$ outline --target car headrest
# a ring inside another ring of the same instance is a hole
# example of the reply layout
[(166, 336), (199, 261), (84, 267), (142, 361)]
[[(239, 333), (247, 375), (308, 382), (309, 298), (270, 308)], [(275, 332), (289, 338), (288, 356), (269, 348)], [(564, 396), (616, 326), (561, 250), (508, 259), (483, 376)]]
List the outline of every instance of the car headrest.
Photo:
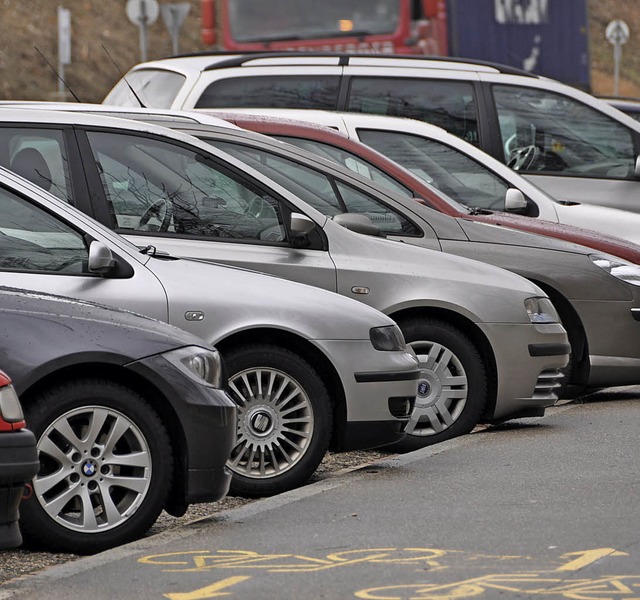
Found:
[(51, 172), (42, 154), (37, 149), (30, 147), (22, 149), (16, 154), (11, 162), (11, 170), (50, 192), (52, 181)]

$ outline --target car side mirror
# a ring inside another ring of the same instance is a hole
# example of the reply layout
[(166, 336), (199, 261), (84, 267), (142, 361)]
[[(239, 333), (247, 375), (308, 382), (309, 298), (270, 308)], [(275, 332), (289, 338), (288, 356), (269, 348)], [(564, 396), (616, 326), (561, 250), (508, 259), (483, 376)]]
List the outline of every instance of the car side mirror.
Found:
[(98, 241), (92, 241), (89, 247), (88, 266), (88, 270), (93, 273), (104, 275), (113, 270), (116, 265), (116, 261), (109, 247), (103, 243)]
[(363, 214), (347, 213), (342, 213), (333, 217), (334, 222), (352, 231), (366, 235), (375, 236), (381, 236), (380, 228), (373, 223), (370, 218)]
[(315, 222), (307, 216), (300, 213), (292, 213), (290, 219), (290, 228), (292, 239), (292, 245), (297, 248), (303, 248), (308, 246), (310, 242), (308, 237), (315, 227)]
[(510, 188), (506, 191), (505, 198), (505, 212), (512, 212), (522, 214), (527, 211), (527, 202), (525, 196), (519, 189), (514, 188)]
[(636, 178), (640, 178), (640, 156), (639, 156), (637, 157), (636, 158), (634, 168), (634, 175)]

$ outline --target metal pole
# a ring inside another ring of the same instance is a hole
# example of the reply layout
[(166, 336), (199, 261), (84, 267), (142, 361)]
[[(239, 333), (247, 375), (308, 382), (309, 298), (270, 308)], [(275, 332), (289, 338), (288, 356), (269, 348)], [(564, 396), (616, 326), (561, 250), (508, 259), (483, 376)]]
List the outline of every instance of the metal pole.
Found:
[(143, 0), (141, 0), (140, 5), (141, 10), (140, 19), (140, 38), (141, 60), (142, 62), (146, 62), (147, 58), (147, 19), (146, 2)]
[(622, 44), (618, 43), (614, 43), (614, 95), (616, 98), (619, 94), (619, 76), (621, 57)]

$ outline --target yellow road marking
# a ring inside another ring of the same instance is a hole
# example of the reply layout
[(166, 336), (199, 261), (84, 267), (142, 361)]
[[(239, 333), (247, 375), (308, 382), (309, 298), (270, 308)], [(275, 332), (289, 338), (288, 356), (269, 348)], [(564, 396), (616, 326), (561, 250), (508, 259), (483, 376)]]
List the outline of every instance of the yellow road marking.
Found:
[(590, 550), (567, 553), (561, 556), (561, 558), (568, 558), (574, 556), (578, 556), (579, 557), (556, 569), (558, 571), (576, 571), (606, 556), (629, 556), (629, 554), (624, 552), (618, 551), (612, 548), (601, 548)]
[(227, 578), (209, 586), (190, 592), (182, 593), (176, 593), (164, 594), (164, 596), (170, 600), (205, 600), (222, 596), (230, 595), (232, 592), (220, 592), (224, 589), (242, 582), (251, 578), (247, 576), (238, 576)]

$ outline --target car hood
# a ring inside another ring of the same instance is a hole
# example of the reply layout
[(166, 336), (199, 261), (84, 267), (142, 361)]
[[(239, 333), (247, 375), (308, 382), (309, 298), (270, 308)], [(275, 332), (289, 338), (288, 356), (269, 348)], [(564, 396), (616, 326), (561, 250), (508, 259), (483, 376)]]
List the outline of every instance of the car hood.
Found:
[[(636, 264), (640, 264), (640, 245), (613, 235), (603, 233), (590, 229), (548, 221), (541, 219), (521, 216), (507, 213), (496, 212), (488, 214), (471, 215), (464, 220), (470, 220), (497, 225), (550, 237), (575, 243), (594, 250), (617, 256)], [(635, 216), (632, 212), (627, 214)]]
[[(172, 260), (152, 259), (146, 265), (162, 283), (168, 298), (170, 322), (195, 333), (214, 344), (228, 336), (239, 331), (261, 327), (272, 327), (300, 335), (309, 340), (369, 339), (369, 328), (394, 324), (392, 320), (377, 310), (329, 291), (278, 277), (232, 266), (222, 265), (202, 260), (184, 259)], [(202, 312), (202, 319), (197, 321), (188, 320), (188, 313)]]
[(0, 362), (12, 378), (17, 390), (25, 389), (29, 384), (49, 372), (71, 364), (90, 363), (95, 360), (116, 365), (124, 365), (146, 357), (189, 345), (208, 346), (205, 342), (193, 335), (162, 322), (131, 312), (80, 300), (14, 288), (0, 287), (0, 320), (5, 341), (0, 348)]
[(556, 209), (560, 223), (596, 230), (602, 234), (610, 235), (630, 241), (636, 244), (640, 244), (640, 214), (614, 208), (580, 203), (567, 203), (557, 202)]
[(545, 249), (586, 254), (592, 253), (593, 250), (575, 243), (540, 234), (513, 229), (494, 224), (463, 219), (457, 219), (462, 229), (470, 241), (476, 242)]

